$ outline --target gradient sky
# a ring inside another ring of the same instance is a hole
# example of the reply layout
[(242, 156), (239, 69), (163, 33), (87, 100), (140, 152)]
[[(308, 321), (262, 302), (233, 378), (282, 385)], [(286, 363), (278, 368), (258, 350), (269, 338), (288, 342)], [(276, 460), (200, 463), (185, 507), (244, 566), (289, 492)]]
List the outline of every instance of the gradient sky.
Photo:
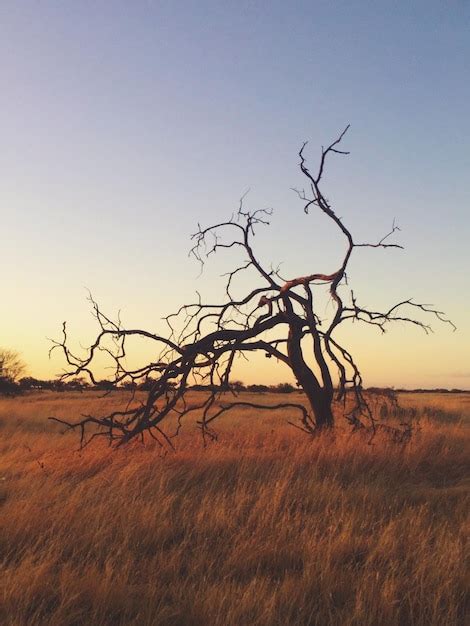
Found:
[[(97, 2), (1, 1), (0, 10), (1, 111), (0, 116), (0, 242), (2, 253), (0, 345), (20, 351), (32, 376), (51, 377), (64, 367), (59, 355), (48, 361), (49, 337), (59, 337), (62, 320), (68, 319), (72, 335), (87, 345), (95, 332), (86, 298), (87, 287), (110, 315), (120, 309), (124, 324), (158, 331), (161, 317), (192, 298), (196, 288), (210, 300), (220, 293), (222, 258), (199, 278), (199, 267), (186, 256), (197, 221), (204, 224), (229, 216), (249, 186), (248, 206), (274, 208), (271, 228), (258, 234), (260, 255), (267, 262), (282, 262), (285, 275), (336, 270), (345, 243), (320, 215), (305, 216), (290, 187), (303, 185), (296, 154), (302, 141), (309, 139), (308, 155), (313, 168), (320, 148), (351, 123), (344, 145), (352, 154), (329, 162), (324, 191), (358, 240), (378, 240), (397, 219), (404, 251), (359, 250), (349, 275), (360, 302), (379, 308), (409, 297), (438, 306), (457, 324), (458, 332), (436, 323), (434, 336), (426, 336), (416, 328), (395, 327), (386, 335), (355, 325), (345, 333), (369, 385), (470, 387), (469, 277), (470, 195), (470, 4), (467, 0), (407, 2)], [(236, 373), (247, 382), (277, 382), (289, 379), (285, 366), (257, 358), (250, 369), (242, 364)], [(140, 359), (148, 355), (140, 346)]]

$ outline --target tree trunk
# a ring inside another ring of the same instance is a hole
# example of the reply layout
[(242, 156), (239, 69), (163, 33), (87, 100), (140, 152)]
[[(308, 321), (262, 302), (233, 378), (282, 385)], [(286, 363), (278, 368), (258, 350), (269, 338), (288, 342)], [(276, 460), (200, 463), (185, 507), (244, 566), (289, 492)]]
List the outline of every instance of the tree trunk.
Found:
[(334, 425), (334, 418), (332, 410), (332, 400), (331, 395), (325, 389), (315, 389), (303, 387), (308, 399), (314, 415), (316, 425), (318, 429), (332, 428)]
[(290, 324), (287, 346), (288, 351), (289, 363), (296, 378), (299, 384), (307, 396), (314, 415), (316, 425), (318, 429), (332, 428), (334, 425), (334, 419), (332, 409), (332, 389), (322, 387), (312, 370), (308, 366), (304, 360), (301, 345), (302, 332), (301, 331), (302, 325), (294, 323)]

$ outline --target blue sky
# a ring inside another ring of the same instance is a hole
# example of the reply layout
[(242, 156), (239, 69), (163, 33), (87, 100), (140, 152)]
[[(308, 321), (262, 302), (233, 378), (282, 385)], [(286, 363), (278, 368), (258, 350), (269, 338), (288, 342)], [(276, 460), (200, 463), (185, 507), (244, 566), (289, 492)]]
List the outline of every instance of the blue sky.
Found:
[[(213, 300), (220, 287), (218, 263), (198, 279), (198, 267), (186, 257), (196, 222), (207, 223), (230, 214), (247, 188), (250, 207), (272, 207), (275, 213), (270, 230), (259, 234), (259, 248), (265, 261), (283, 262), (286, 274), (333, 270), (342, 251), (342, 241), (320, 216), (306, 216), (289, 187), (302, 185), (296, 152), (304, 139), (310, 140), (308, 154), (313, 166), (320, 147), (351, 122), (345, 145), (352, 155), (331, 161), (325, 180), (326, 193), (359, 240), (381, 238), (396, 217), (405, 252), (363, 251), (352, 266), (355, 289), (365, 303), (384, 306), (406, 296), (433, 303), (447, 311), (459, 328), (456, 334), (438, 326), (432, 338), (422, 336), (415, 330), (398, 328), (384, 337), (354, 327), (348, 337), (370, 384), (470, 387), (468, 312), (470, 123), (470, 2), (236, 2), (2, 2), (0, 6), (0, 55), (2, 86), (0, 176), (0, 243), (4, 254), (0, 344), (21, 351), (32, 374), (44, 376), (60, 372), (61, 360), (47, 361), (48, 336), (57, 336), (63, 319), (69, 319), (73, 333), (86, 344), (94, 332), (83, 290), (87, 286), (110, 313), (120, 308), (125, 322), (156, 329), (161, 318), (198, 290)], [(252, 370), (240, 370), (240, 377), (278, 381), (288, 377), (257, 362)]]

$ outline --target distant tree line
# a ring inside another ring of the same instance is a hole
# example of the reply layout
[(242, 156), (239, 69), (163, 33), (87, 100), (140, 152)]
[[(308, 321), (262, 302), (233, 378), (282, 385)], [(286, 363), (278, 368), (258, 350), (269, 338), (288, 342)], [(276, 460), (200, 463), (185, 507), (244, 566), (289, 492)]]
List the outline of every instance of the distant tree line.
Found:
[[(108, 392), (116, 390), (141, 391), (149, 391), (155, 382), (152, 377), (148, 377), (142, 382), (130, 381), (117, 385), (112, 381), (106, 380), (99, 381), (95, 384), (91, 384), (83, 377), (76, 377), (68, 380), (56, 379), (40, 379), (29, 376), (21, 376), (26, 368), (18, 353), (14, 351), (0, 348), (0, 395), (16, 395), (29, 391), (82, 392), (86, 390)], [(302, 390), (292, 384), (285, 382), (274, 385), (256, 384), (245, 384), (241, 381), (237, 380), (223, 386), (195, 384), (187, 387), (195, 391), (216, 392), (221, 391), (259, 393), (280, 393), (287, 394)], [(372, 387), (365, 390), (370, 394), (383, 396), (388, 394), (405, 393), (461, 393), (465, 390), (440, 388), (432, 389), (397, 389)], [(172, 388), (173, 383), (168, 382), (168, 388)]]
[[(0, 395), (18, 395), (25, 392), (38, 391), (71, 392), (96, 391), (107, 392), (122, 390), (131, 391), (148, 391), (152, 384), (153, 380), (149, 379), (143, 382), (130, 382), (120, 385), (115, 385), (112, 381), (102, 380), (93, 385), (87, 382), (84, 378), (80, 378), (64, 381), (57, 379), (40, 379), (28, 376), (16, 381), (8, 377), (0, 377)], [(196, 384), (189, 387), (193, 391), (213, 392), (222, 391), (229, 391), (235, 393), (274, 393), (289, 394), (295, 392), (302, 392), (299, 388), (287, 382), (274, 385), (256, 384), (245, 384), (240, 381), (235, 381), (225, 388), (208, 385)], [(365, 390), (370, 394), (403, 393), (461, 393), (466, 391), (461, 389), (446, 389), (442, 388), (430, 389), (390, 389), (374, 387)]]
[[(108, 392), (116, 390), (141, 391), (149, 391), (155, 381), (152, 377), (148, 377), (143, 381), (127, 381), (118, 385), (108, 380), (101, 380), (94, 384), (89, 383), (84, 377), (77, 377), (66, 380), (58, 379), (41, 379), (30, 376), (22, 376), (27, 369), (18, 352), (0, 347), (0, 395), (15, 396), (25, 392), (38, 391), (70, 392), (97, 391)], [(300, 390), (290, 383), (286, 382), (275, 385), (253, 384), (245, 385), (242, 381), (236, 380), (224, 386), (195, 384), (187, 387), (195, 391), (215, 392), (222, 391), (260, 393), (266, 393), (270, 392), (287, 394)], [(173, 387), (172, 383), (168, 381), (168, 388)]]
[[(25, 392), (38, 391), (73, 392), (94, 391), (132, 390), (139, 391), (148, 391), (154, 380), (148, 379), (143, 382), (130, 382), (117, 386), (111, 381), (103, 380), (94, 385), (90, 384), (83, 378), (78, 378), (65, 381), (58, 379), (42, 379), (29, 376), (16, 380), (9, 378), (0, 378), (0, 394), (7, 395), (17, 395)], [(194, 384), (190, 388), (195, 391), (219, 391), (223, 390), (235, 392), (266, 393), (270, 392), (279, 393), (291, 393), (298, 390), (295, 386), (287, 382), (274, 385), (254, 384), (246, 385), (240, 381), (236, 381), (224, 389), (209, 385)]]

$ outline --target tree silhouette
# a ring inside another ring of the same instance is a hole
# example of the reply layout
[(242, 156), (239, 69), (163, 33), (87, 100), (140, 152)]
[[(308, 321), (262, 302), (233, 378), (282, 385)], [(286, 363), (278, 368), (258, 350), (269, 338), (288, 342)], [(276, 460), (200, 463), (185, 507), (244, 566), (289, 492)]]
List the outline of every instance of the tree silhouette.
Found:
[[(75, 356), (69, 348), (65, 322), (62, 340), (54, 342), (53, 348), (62, 348), (70, 369), (63, 377), (87, 374), (92, 382), (96, 383), (93, 370), (98, 352), (104, 350), (114, 359), (114, 383), (152, 379), (145, 400), (138, 405), (100, 417), (90, 415), (75, 423), (57, 420), (81, 431), (81, 443), (87, 442), (87, 427), (93, 426), (90, 438), (103, 435), (121, 444), (146, 433), (160, 441), (178, 433), (184, 417), (196, 413), (203, 436), (214, 436), (213, 421), (236, 407), (254, 407), (260, 410), (287, 409), (300, 417), (299, 427), (311, 434), (335, 424), (333, 403), (340, 402), (341, 412), (353, 428), (375, 428), (376, 417), (366, 399), (360, 370), (352, 354), (337, 338), (336, 331), (345, 322), (353, 320), (374, 326), (384, 332), (389, 323), (396, 321), (407, 322), (429, 332), (432, 328), (420, 319), (420, 314), (430, 314), (442, 322), (453, 324), (431, 306), (405, 299), (382, 312), (363, 307), (347, 284), (347, 269), (353, 252), (359, 248), (402, 248), (389, 240), (398, 229), (395, 223), (387, 234), (375, 243), (357, 243), (350, 230), (335, 213), (321, 188), (327, 157), (349, 153), (339, 148), (348, 126), (335, 141), (322, 150), (319, 165), (315, 175), (308, 168), (304, 154), (306, 143), (299, 149), (300, 169), (308, 184), (308, 190), (295, 190), (302, 202), (305, 214), (316, 209), (333, 223), (344, 237), (346, 248), (333, 272), (312, 271), (291, 279), (282, 278), (279, 271), (263, 266), (253, 247), (254, 230), (269, 223), (270, 210), (246, 210), (242, 198), (237, 212), (227, 220), (207, 227), (198, 226), (190, 253), (203, 266), (208, 257), (228, 249), (240, 251), (245, 257), (239, 266), (228, 273), (224, 301), (219, 303), (204, 303), (199, 296), (196, 302), (182, 305), (177, 312), (166, 317), (169, 329), (168, 337), (143, 330), (124, 328), (119, 320), (111, 320), (89, 296), (99, 328), (98, 335), (84, 357)], [(259, 352), (289, 367), (309, 403), (286, 401), (275, 405), (237, 400), (228, 402), (222, 391), (230, 388), (232, 370), (236, 356)], [(133, 335), (154, 343), (159, 356), (152, 362), (135, 370), (125, 366), (126, 342)], [(260, 284), (242, 297), (234, 297), (232, 288), (235, 278), (249, 270), (257, 275)], [(334, 311), (328, 320), (321, 319), (316, 309), (316, 292), (327, 287)], [(210, 391), (198, 402), (187, 403), (187, 392), (193, 381), (206, 384)], [(161, 426), (172, 415), (177, 415), (178, 427), (172, 435)], [(109, 338), (114, 342), (114, 349), (109, 348)]]
[(19, 392), (20, 389), (17, 383), (25, 369), (25, 365), (18, 352), (0, 347), (0, 393), (10, 394)]

